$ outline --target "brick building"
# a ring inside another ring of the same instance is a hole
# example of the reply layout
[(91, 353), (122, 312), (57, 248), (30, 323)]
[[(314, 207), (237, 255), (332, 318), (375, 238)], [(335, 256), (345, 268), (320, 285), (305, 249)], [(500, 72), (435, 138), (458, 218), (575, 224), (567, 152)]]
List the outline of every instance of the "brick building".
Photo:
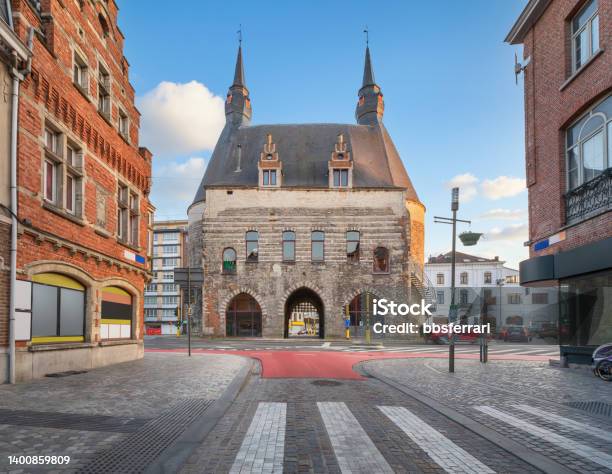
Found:
[(581, 352), (574, 347), (590, 347), (612, 341), (612, 164), (612, 2), (603, 0), (530, 0), (505, 39), (511, 44), (523, 44), (525, 58), (532, 58), (525, 69), (526, 171), (529, 196), (529, 238), (530, 258), (520, 264), (520, 283), (527, 285), (558, 285), (560, 297), (559, 332), (563, 353)]
[(414, 288), (422, 290), (424, 222), (424, 209), (383, 122), (384, 104), (381, 89), (375, 82), (368, 49), (356, 113), (357, 124), (250, 125), (252, 110), (243, 72), (242, 53), (239, 49), (234, 79), (225, 100), (226, 122), (194, 201), (188, 210), (191, 265), (203, 266), (202, 314), (193, 318), (201, 321), (202, 333), (227, 336), (306, 337), (338, 337), (344, 334), (344, 317), (349, 310), (354, 333), (362, 330), (374, 297), (385, 297), (399, 303), (414, 300)]
[(152, 267), (153, 277), (145, 289), (145, 329), (147, 335), (176, 335), (182, 320), (180, 310), (182, 306), (180, 287), (174, 283), (174, 269), (178, 267), (186, 267), (187, 221), (179, 220), (171, 221), (156, 221), (153, 225), (153, 254)]
[(12, 297), (15, 305), (16, 379), (22, 380), (71, 369), (85, 369), (137, 358), (143, 356), (143, 289), (149, 275), (147, 260), (152, 207), (148, 200), (152, 156), (146, 149), (138, 147), (139, 114), (134, 105), (134, 91), (128, 79), (129, 64), (123, 55), (123, 36), (117, 25), (117, 6), (113, 0), (45, 1), (14, 0), (11, 5), (15, 32), (24, 41), (33, 32), (31, 69), (22, 82), (19, 98), (17, 173), (18, 185), (18, 211), (17, 282)]

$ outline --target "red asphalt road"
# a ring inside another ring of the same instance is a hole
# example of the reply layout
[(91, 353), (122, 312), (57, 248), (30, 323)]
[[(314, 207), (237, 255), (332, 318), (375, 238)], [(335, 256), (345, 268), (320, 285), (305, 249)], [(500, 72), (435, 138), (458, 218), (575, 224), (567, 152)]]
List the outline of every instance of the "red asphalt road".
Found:
[[(321, 351), (280, 351), (268, 350), (264, 351), (252, 350), (222, 350), (192, 349), (192, 354), (229, 354), (253, 358), (259, 360), (262, 366), (262, 377), (267, 378), (319, 378), (360, 380), (365, 378), (353, 370), (354, 366), (362, 361), (386, 359), (408, 359), (417, 358), (448, 359), (447, 354), (415, 353), (360, 353)], [(512, 355), (489, 355), (489, 360), (504, 360), (546, 362), (551, 358), (546, 356)], [(186, 353), (186, 349), (146, 349), (145, 352), (155, 352)], [(478, 354), (456, 354), (455, 359), (479, 360)]]

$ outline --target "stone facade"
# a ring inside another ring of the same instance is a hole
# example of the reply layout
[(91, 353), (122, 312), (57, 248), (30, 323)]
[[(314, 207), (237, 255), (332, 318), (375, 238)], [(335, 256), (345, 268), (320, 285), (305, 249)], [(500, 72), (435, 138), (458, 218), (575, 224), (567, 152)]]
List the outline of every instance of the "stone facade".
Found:
[[(342, 337), (344, 333), (345, 306), (358, 294), (368, 292), (377, 297), (402, 302), (411, 302), (408, 215), (403, 191), (358, 191), (234, 190), (231, 195), (225, 190), (208, 190), (207, 195), (207, 207), (203, 218), (204, 264), (205, 281), (203, 289), (204, 307), (203, 323), (205, 334), (225, 335), (225, 312), (232, 298), (241, 293), (247, 293), (255, 298), (262, 310), (262, 336), (267, 337), (284, 337), (286, 301), (296, 289), (307, 288), (315, 292), (324, 303), (324, 337)], [(285, 229), (296, 232), (296, 262), (283, 262), (282, 249), (282, 233)], [(378, 247), (388, 248), (390, 255), (389, 274), (373, 274), (373, 251)], [(320, 230), (325, 232), (324, 262), (313, 262), (311, 258), (311, 231)], [(360, 262), (347, 262), (346, 231), (360, 231)], [(258, 262), (246, 262), (245, 233), (255, 229), (259, 234)], [(236, 274), (224, 274), (222, 268), (222, 251), (230, 246), (238, 252)]]
[[(20, 313), (17, 355), (18, 381), (78, 367), (92, 367), (142, 357), (144, 284), (150, 278), (148, 256), (151, 206), (149, 199), (152, 155), (146, 148), (139, 148), (139, 114), (134, 104), (134, 90), (128, 79), (129, 64), (123, 54), (124, 38), (117, 25), (117, 5), (113, 1), (61, 2), (55, 1), (33, 2), (22, 0), (12, 2), (15, 31), (25, 43), (30, 28), (35, 28), (31, 71), (22, 83), (20, 94), (18, 139), (19, 233), (17, 260), (17, 279), (28, 284), (40, 273), (66, 276), (85, 288), (85, 305), (84, 334), (80, 342), (68, 341), (61, 334), (38, 341), (26, 328), (34, 316), (25, 310)], [(116, 287), (131, 297), (130, 336), (118, 341), (110, 341), (102, 334), (103, 304), (102, 288)], [(121, 227), (117, 215), (123, 215)]]

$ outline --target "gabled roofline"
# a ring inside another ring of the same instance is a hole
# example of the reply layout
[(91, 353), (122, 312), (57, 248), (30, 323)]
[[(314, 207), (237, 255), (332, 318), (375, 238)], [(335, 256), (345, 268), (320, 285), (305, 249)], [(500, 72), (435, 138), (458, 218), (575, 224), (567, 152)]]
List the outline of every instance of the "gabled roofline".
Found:
[(524, 38), (546, 9), (551, 2), (551, 0), (529, 0), (529, 1), (507, 35), (504, 41), (507, 43), (514, 45), (523, 43)]

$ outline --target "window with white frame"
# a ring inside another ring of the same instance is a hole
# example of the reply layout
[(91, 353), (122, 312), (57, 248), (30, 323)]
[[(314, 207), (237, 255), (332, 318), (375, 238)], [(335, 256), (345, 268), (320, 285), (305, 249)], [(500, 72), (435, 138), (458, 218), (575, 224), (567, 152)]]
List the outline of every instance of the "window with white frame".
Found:
[(598, 176), (605, 170), (611, 167), (612, 155), (612, 94), (595, 106), (575, 123), (567, 129), (566, 140), (567, 186), (568, 191), (574, 189)]
[(572, 71), (574, 72), (584, 65), (593, 54), (599, 50), (599, 25), (598, 0), (589, 0), (573, 18), (571, 22)]
[(43, 166), (43, 196), (46, 202), (71, 214), (77, 216), (81, 216), (81, 198), (83, 190), (82, 165), (83, 158), (81, 149), (72, 141), (68, 141), (65, 135), (47, 123), (44, 130), (45, 158)]
[(111, 102), (111, 94), (110, 75), (104, 66), (100, 62), (98, 69), (98, 110), (100, 113), (108, 118), (111, 112), (110, 108)]
[(75, 52), (73, 60), (73, 83), (83, 90), (86, 94), (88, 90), (88, 68), (85, 60), (79, 54)]
[(348, 187), (349, 183), (349, 169), (333, 169), (333, 187)]
[(487, 271), (488, 272), (484, 272), (484, 283), (487, 284), (491, 284), (492, 282), (492, 273)]
[(276, 186), (277, 182), (277, 170), (263, 170), (262, 175), (263, 173), (263, 186)]
[(119, 133), (126, 139), (130, 138), (129, 137), (129, 121), (127, 113), (126, 113), (121, 109), (119, 109), (119, 114), (118, 125)]
[(437, 286), (438, 285), (444, 285), (445, 280), (444, 275), (443, 273), (438, 273), (436, 277)]
[(139, 196), (135, 192), (130, 192), (129, 215), (129, 242), (133, 247), (138, 247), (139, 241)]

